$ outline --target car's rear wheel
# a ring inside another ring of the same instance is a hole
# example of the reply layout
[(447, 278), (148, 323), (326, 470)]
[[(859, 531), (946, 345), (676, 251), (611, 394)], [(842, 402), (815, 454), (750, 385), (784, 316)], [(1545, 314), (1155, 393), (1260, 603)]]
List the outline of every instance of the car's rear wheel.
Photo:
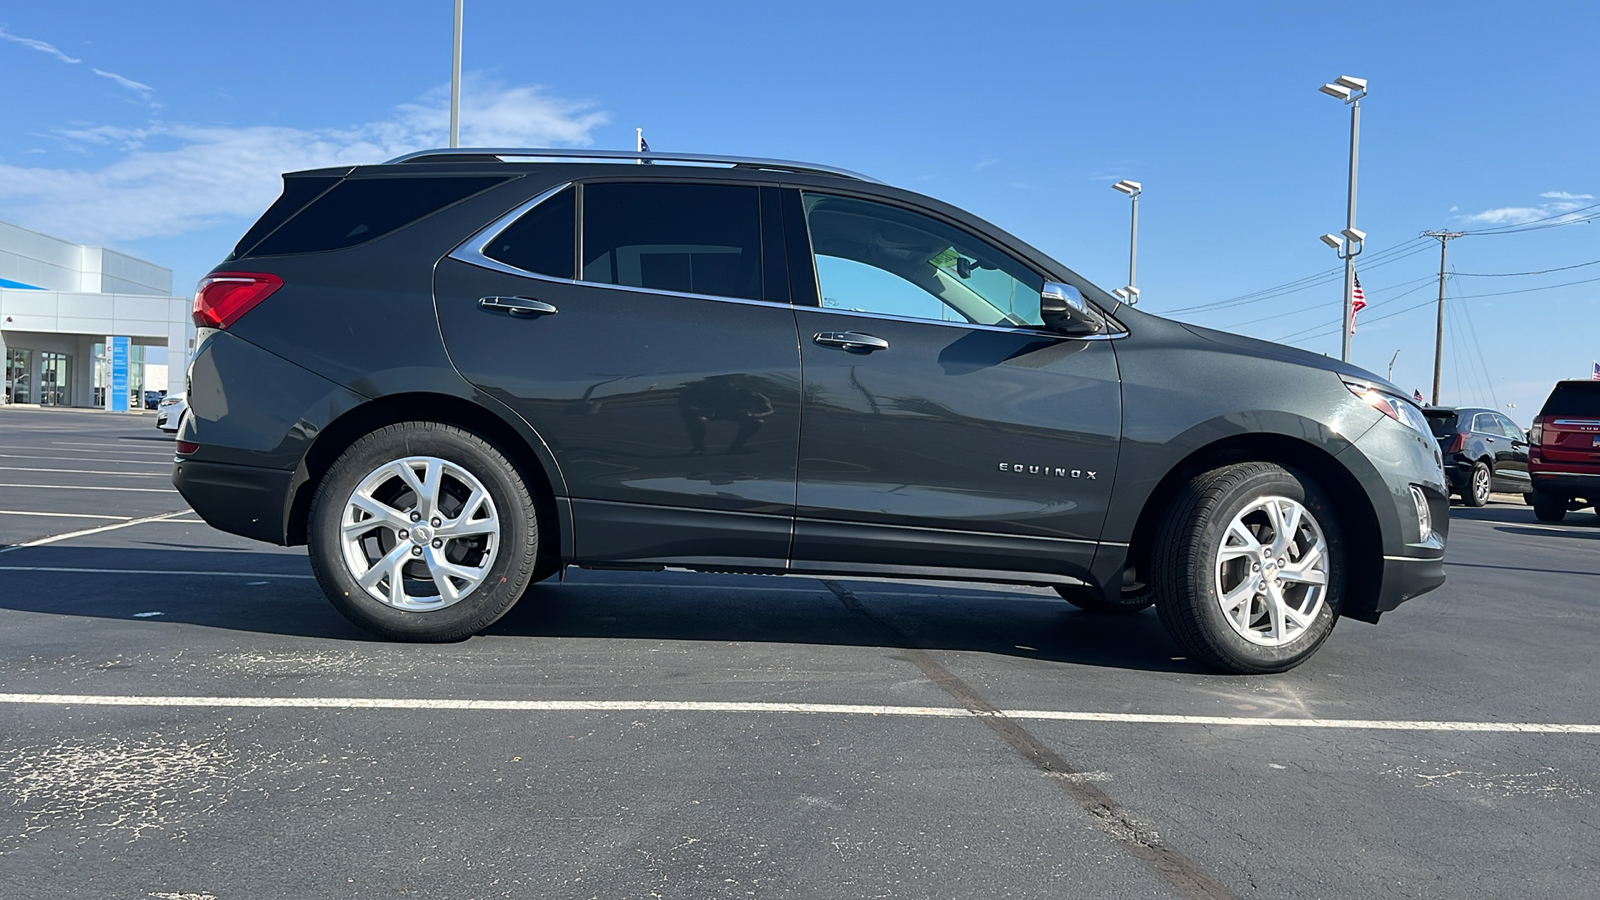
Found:
[(428, 422), (406, 422), (383, 428), (358, 440), (337, 459), (321, 481), (310, 511), (308, 546), (314, 574), (334, 606), (355, 624), (383, 638), (418, 641), (461, 640), (487, 627), (507, 612), (530, 583), (537, 559), (538, 533), (534, 502), (524, 481), (506, 457), (483, 439), (456, 427)]
[(1540, 522), (1559, 522), (1563, 520), (1568, 510), (1569, 502), (1565, 496), (1535, 491), (1532, 495), (1532, 504), (1535, 516)]
[(1331, 632), (1343, 600), (1345, 551), (1337, 519), (1326, 495), (1311, 478), (1272, 463), (1250, 462), (1214, 469), (1191, 480), (1172, 501), (1157, 537), (1151, 576), (1157, 610), (1170, 635), (1194, 658), (1231, 673), (1250, 674), (1287, 671), (1310, 657)]
[(1489, 502), (1493, 479), (1493, 473), (1489, 464), (1483, 461), (1479, 461), (1474, 464), (1467, 488), (1463, 493), (1462, 499), (1472, 507), (1483, 507)]

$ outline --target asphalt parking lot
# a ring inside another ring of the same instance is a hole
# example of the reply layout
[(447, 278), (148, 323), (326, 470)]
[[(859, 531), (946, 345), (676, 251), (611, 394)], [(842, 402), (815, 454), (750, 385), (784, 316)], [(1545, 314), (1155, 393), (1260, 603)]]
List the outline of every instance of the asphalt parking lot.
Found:
[(0, 896), (21, 898), (502, 897), (1117, 897), (1600, 897), (1600, 522), (1591, 511), (1545, 526), (1520, 503), (1454, 510), (1447, 585), (1370, 626), (1345, 620), (1311, 662), (1286, 675), (1246, 678), (1206, 674), (1179, 657), (1151, 611), (1123, 620), (1082, 614), (1044, 590), (987, 586), (577, 571), (537, 587), (489, 634), (452, 646), (377, 643), (346, 623), (318, 593), (302, 549), (259, 545), (208, 529), (170, 488), (171, 447), (148, 416), (4, 408), (0, 419)]

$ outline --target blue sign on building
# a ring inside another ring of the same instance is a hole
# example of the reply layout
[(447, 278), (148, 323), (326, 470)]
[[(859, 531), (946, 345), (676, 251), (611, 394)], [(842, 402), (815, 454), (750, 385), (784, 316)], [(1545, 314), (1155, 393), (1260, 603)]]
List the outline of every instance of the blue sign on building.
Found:
[(127, 336), (114, 336), (108, 338), (108, 345), (110, 360), (109, 384), (107, 390), (107, 409), (111, 411), (129, 411), (129, 383), (131, 338)]

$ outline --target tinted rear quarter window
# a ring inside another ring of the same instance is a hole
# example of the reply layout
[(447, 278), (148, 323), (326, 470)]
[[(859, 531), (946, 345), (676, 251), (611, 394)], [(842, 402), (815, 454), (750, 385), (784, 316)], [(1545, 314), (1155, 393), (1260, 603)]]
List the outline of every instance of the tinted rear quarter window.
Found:
[(346, 248), (383, 236), (467, 197), (504, 182), (504, 177), (395, 177), (346, 180), (329, 190), (263, 240), (250, 253), (257, 256), (312, 252)]
[(1590, 382), (1562, 382), (1557, 384), (1541, 410), (1540, 416), (1568, 416), (1600, 418), (1600, 380)]
[(523, 271), (567, 279), (575, 278), (575, 190), (570, 187), (540, 203), (498, 234), (483, 250), (485, 256)]
[(756, 300), (760, 298), (760, 218), (758, 188), (732, 185), (639, 183), (605, 183), (584, 185), (582, 280), (656, 290)]
[(342, 176), (285, 176), (282, 194), (241, 239), (234, 250), (233, 258), (245, 255), (267, 235), (287, 221), (313, 200), (338, 182)]

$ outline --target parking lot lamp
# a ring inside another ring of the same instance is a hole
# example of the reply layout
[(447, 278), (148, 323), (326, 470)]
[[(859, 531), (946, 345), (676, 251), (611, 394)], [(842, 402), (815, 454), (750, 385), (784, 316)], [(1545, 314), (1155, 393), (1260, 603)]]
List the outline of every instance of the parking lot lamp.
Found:
[(452, 69), (450, 99), (449, 147), (454, 148), (459, 147), (459, 124), (462, 58), (463, 0), (454, 0)]
[[(1345, 238), (1343, 249), (1337, 248), (1345, 264), (1344, 309), (1341, 332), (1342, 344), (1341, 359), (1348, 362), (1350, 357), (1351, 332), (1353, 324), (1354, 278), (1353, 257), (1361, 252), (1364, 234), (1356, 229), (1357, 172), (1360, 116), (1360, 101), (1367, 94), (1367, 83), (1365, 79), (1342, 75), (1320, 88), (1321, 92), (1342, 100), (1351, 108), (1351, 122), (1347, 211), (1347, 224), (1342, 233)], [(1326, 242), (1329, 236), (1322, 238)]]
[(1142, 183), (1124, 179), (1112, 185), (1113, 189), (1130, 197), (1131, 201), (1131, 210), (1130, 257), (1128, 282), (1125, 289), (1127, 302), (1131, 305), (1137, 302), (1139, 293), (1135, 286), (1138, 218), (1138, 198), (1142, 191)]

